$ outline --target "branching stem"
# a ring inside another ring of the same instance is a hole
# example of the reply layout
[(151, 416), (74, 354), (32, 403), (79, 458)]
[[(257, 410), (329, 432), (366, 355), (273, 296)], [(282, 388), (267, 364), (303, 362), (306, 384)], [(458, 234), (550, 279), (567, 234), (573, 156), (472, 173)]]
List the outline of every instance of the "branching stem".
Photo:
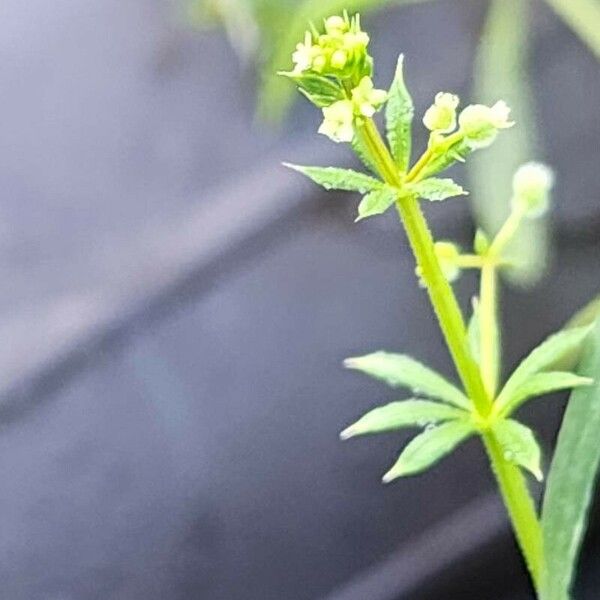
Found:
[[(417, 199), (411, 195), (400, 195), (396, 203), (397, 210), (408, 237), (439, 324), (460, 378), (477, 414), (484, 422), (490, 414), (497, 386), (500, 360), (497, 309), (497, 271), (501, 251), (519, 226), (523, 215), (515, 210), (482, 260), (481, 317), (482, 366), (477, 365), (469, 349), (465, 322), (454, 292), (443, 274), (435, 251), (433, 238)], [(538, 587), (541, 575), (543, 560), (541, 529), (534, 502), (528, 489), (526, 480), (518, 467), (506, 460), (503, 449), (491, 431), (484, 431), (482, 437), (517, 539), (534, 583)], [(401, 188), (403, 182), (389, 151), (372, 119), (366, 119), (357, 129), (357, 134), (369, 152), (382, 178), (390, 185)], [(420, 176), (432, 156), (431, 151), (426, 151), (406, 177), (406, 181), (414, 181)]]

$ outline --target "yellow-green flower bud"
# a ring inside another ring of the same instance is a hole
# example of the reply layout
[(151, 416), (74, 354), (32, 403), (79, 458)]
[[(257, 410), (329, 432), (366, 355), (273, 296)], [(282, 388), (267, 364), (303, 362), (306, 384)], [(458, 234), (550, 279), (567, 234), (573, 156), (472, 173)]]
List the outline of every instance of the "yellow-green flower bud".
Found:
[[(454, 243), (446, 241), (439, 241), (434, 244), (434, 249), (443, 273), (448, 282), (453, 282), (460, 276), (461, 270), (457, 263), (461, 255), (459, 246)], [(426, 287), (422, 277), (422, 269), (418, 266), (414, 271), (419, 278), (421, 287)]]
[(354, 109), (357, 115), (368, 117), (372, 117), (375, 113), (385, 102), (387, 98), (387, 93), (383, 90), (375, 89), (371, 77), (365, 76), (361, 80), (358, 86), (352, 90), (352, 100), (354, 105)]
[(434, 249), (444, 275), (449, 282), (455, 281), (460, 275), (460, 268), (457, 264), (460, 254), (460, 248), (454, 243), (446, 241), (440, 241), (435, 243)]
[(431, 131), (442, 133), (448, 133), (452, 131), (456, 128), (456, 112), (459, 102), (458, 96), (449, 93), (441, 92), (436, 95), (434, 104), (428, 108), (423, 118), (424, 125)]
[(330, 62), (332, 68), (340, 70), (344, 69), (348, 61), (348, 55), (346, 51), (340, 49), (333, 52), (331, 57)]
[(327, 107), (323, 108), (323, 113), (324, 119), (318, 131), (336, 142), (352, 142), (354, 135), (354, 105), (352, 101), (348, 100), (340, 100)]
[(342, 34), (348, 31), (350, 27), (349, 22), (343, 17), (335, 15), (337, 16), (332, 16), (325, 19), (325, 30), (327, 34), (331, 35)]
[(472, 148), (483, 148), (489, 146), (495, 139), (499, 130), (511, 127), (514, 123), (509, 120), (510, 109), (504, 101), (499, 101), (491, 107), (483, 105), (471, 105), (465, 108), (461, 113), (459, 117), (459, 121), (460, 129)]
[(515, 173), (513, 180), (513, 195), (512, 202), (513, 210), (522, 210), (528, 218), (535, 218), (545, 213), (548, 209), (550, 192), (554, 183), (554, 175), (551, 169), (542, 163), (530, 162), (521, 166)]

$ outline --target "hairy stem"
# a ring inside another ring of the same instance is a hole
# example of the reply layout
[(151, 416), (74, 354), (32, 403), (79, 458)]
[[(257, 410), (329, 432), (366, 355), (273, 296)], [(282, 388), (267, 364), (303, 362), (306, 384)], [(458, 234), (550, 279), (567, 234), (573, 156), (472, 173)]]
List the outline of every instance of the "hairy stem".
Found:
[[(434, 241), (417, 199), (413, 196), (399, 196), (396, 206), (418, 264), (437, 318), (458, 373), (476, 412), (485, 419), (492, 409), (492, 394), (496, 387), (499, 358), (498, 340), (496, 266), (495, 257), (519, 225), (522, 215), (517, 214), (505, 224), (505, 231), (500, 233), (494, 251), (489, 253), (487, 269), (482, 282), (482, 304), (485, 312), (482, 339), (482, 352), (487, 352), (485, 374), (488, 390), (479, 367), (474, 360), (469, 349), (464, 319), (454, 293), (443, 274), (434, 249)], [(535, 506), (524, 477), (518, 467), (506, 461), (502, 447), (490, 431), (481, 434), (518, 542), (535, 585), (539, 583), (543, 562), (541, 529)], [(402, 182), (391, 156), (375, 124), (370, 118), (357, 128), (357, 133), (370, 153), (382, 177), (390, 185), (401, 187)]]
[[(396, 206), (424, 280), (437, 318), (461, 380), (468, 395), (472, 400), (478, 413), (483, 416), (487, 416), (491, 408), (491, 401), (485, 389), (476, 363), (472, 357), (468, 345), (465, 323), (453, 290), (444, 276), (435, 253), (433, 239), (417, 200), (411, 196), (398, 198)], [(399, 187), (401, 182), (393, 161), (372, 119), (367, 119), (362, 127), (358, 127), (358, 132), (371, 152), (382, 177), (391, 185)]]
[(517, 540), (536, 589), (539, 589), (543, 566), (543, 545), (541, 528), (534, 503), (530, 493), (524, 476), (519, 468), (507, 461), (504, 456), (504, 452), (500, 444), (490, 431), (483, 435), (483, 440), (505, 504), (510, 517)]

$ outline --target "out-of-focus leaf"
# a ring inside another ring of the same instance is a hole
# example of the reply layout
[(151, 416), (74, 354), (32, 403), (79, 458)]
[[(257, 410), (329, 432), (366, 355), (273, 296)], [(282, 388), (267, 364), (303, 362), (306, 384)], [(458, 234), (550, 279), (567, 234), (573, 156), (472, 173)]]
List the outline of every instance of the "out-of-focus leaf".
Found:
[(405, 83), (403, 68), (404, 58), (401, 54), (398, 61), (394, 79), (390, 88), (385, 112), (387, 136), (391, 151), (399, 170), (403, 173), (407, 171), (410, 161), (412, 141), (412, 124), (414, 116), (414, 104)]
[[(563, 328), (568, 329), (592, 325), (600, 316), (600, 296), (597, 296), (591, 301), (573, 315)], [(553, 366), (557, 369), (564, 371), (573, 371), (576, 367), (580, 360), (582, 347), (580, 346), (565, 355)]]
[(473, 425), (467, 421), (454, 421), (437, 426), (431, 427), (416, 437), (407, 445), (394, 465), (383, 477), (384, 484), (400, 477), (417, 474), (432, 466), (475, 432)]
[(496, 401), (499, 406), (504, 406), (508, 399), (512, 398), (520, 387), (533, 375), (552, 366), (564, 356), (580, 346), (591, 330), (589, 326), (561, 331), (551, 336), (536, 348), (519, 364), (506, 383)]
[(468, 195), (468, 192), (450, 178), (429, 178), (414, 184), (410, 184), (406, 187), (422, 198), (432, 201), (442, 201), (449, 198), (464, 195)]
[(246, 63), (256, 56), (262, 32), (257, 19), (257, 3), (253, 0), (190, 0), (186, 6), (187, 20), (195, 27), (212, 27), (218, 24), (223, 26), (231, 44), (242, 61)]
[(571, 396), (562, 423), (548, 478), (542, 513), (542, 527), (546, 560), (542, 589), (542, 600), (568, 600), (574, 573), (587, 522), (587, 516), (600, 460), (600, 445), (597, 440), (600, 429), (600, 321), (598, 321), (585, 346), (582, 360), (578, 372), (579, 376), (592, 378), (596, 381), (592, 386), (576, 389)]
[(425, 2), (430, 0), (302, 0), (297, 6), (290, 18), (288, 8), (288, 21), (285, 27), (281, 30), (274, 46), (266, 59), (263, 71), (263, 81), (259, 96), (259, 113), (265, 120), (276, 123), (280, 121), (292, 99), (293, 89), (279, 78), (273, 76), (277, 71), (289, 69), (291, 62), (291, 55), (297, 43), (302, 39), (310, 21), (320, 24), (324, 18), (336, 14), (341, 14), (344, 9), (350, 12), (365, 12), (392, 5), (407, 5)]
[(514, 390), (511, 396), (503, 395), (496, 403), (496, 407), (500, 414), (510, 414), (518, 408), (527, 400), (531, 398), (548, 394), (558, 391), (588, 385), (594, 382), (588, 378), (581, 377), (575, 374), (567, 372), (554, 371), (552, 372), (538, 373), (528, 377), (518, 386)]
[(541, 468), (541, 451), (539, 446), (531, 429), (520, 423), (511, 419), (501, 420), (494, 424), (492, 430), (503, 451), (504, 459), (530, 472), (538, 481), (542, 481), (543, 475)]
[(355, 221), (359, 221), (365, 218), (382, 214), (391, 206), (394, 204), (398, 197), (398, 190), (385, 184), (384, 186), (365, 195), (359, 205), (358, 210), (358, 216)]
[(596, 0), (545, 0), (574, 32), (588, 47), (600, 61), (600, 3)]
[(294, 165), (288, 163), (284, 163), (285, 166), (301, 173), (328, 190), (334, 189), (364, 193), (382, 189), (383, 183), (368, 175), (349, 169), (330, 167), (314, 167)]
[[(500, 99), (506, 100), (512, 111), (512, 116), (518, 126), (502, 133), (490, 148), (475, 154), (469, 161), (470, 184), (472, 204), (478, 222), (489, 235), (496, 234), (510, 212), (511, 184), (513, 175), (518, 166), (537, 157), (537, 151), (535, 122), (532, 95), (528, 82), (527, 64), (529, 56), (530, 24), (529, 13), (532, 3), (521, 0), (492, 0), (475, 67), (474, 96), (477, 102), (492, 103)], [(549, 241), (547, 220), (543, 218), (525, 222), (507, 250), (510, 261), (516, 267), (505, 271), (505, 275), (520, 284), (532, 284), (542, 275), (547, 261)]]
[(600, 296), (597, 296), (591, 301), (573, 315), (564, 328), (571, 328), (585, 326), (593, 324), (597, 320), (600, 315)]
[(343, 439), (348, 439), (355, 436), (385, 432), (410, 427), (424, 427), (444, 421), (464, 418), (468, 418), (469, 414), (462, 410), (447, 405), (429, 401), (413, 399), (395, 402), (374, 409), (367, 413), (355, 423), (344, 430), (339, 436)]
[(395, 354), (381, 351), (360, 357), (349, 358), (344, 363), (346, 367), (360, 371), (370, 376), (383, 381), (393, 387), (407, 387), (417, 394), (424, 394), (430, 397), (450, 403), (465, 409), (470, 409), (470, 402), (463, 392), (448, 381), (438, 373), (407, 355)]

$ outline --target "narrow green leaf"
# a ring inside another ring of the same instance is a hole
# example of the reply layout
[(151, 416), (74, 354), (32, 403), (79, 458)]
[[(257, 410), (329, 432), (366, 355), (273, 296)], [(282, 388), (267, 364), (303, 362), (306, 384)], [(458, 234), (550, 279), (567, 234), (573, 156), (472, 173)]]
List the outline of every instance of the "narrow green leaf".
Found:
[(327, 190), (334, 189), (367, 193), (372, 191), (379, 190), (383, 187), (383, 183), (370, 176), (350, 169), (346, 169), (331, 167), (311, 167), (294, 165), (287, 163), (282, 163), (287, 167), (302, 173)]
[(429, 178), (421, 181), (415, 184), (409, 184), (409, 189), (422, 198), (432, 201), (441, 201), (448, 198), (468, 194), (462, 187), (449, 178)]
[(345, 97), (344, 92), (341, 85), (326, 77), (311, 73), (298, 74), (293, 72), (280, 72), (279, 74), (288, 78), (295, 82), (299, 86), (299, 91), (305, 95), (309, 100), (319, 107), (323, 107), (328, 106)]
[(412, 99), (405, 84), (403, 70), (404, 58), (401, 54), (398, 60), (394, 79), (390, 88), (385, 112), (386, 120), (387, 136), (392, 154), (400, 171), (406, 172), (410, 163), (412, 136), (412, 124), (414, 116), (414, 107)]
[(599, 61), (600, 59), (600, 32), (597, 25), (600, 21), (600, 3), (596, 0), (545, 0), (575, 33), (587, 46)]
[(543, 473), (541, 469), (541, 451), (532, 430), (517, 421), (511, 419), (507, 419), (496, 422), (492, 429), (504, 453), (504, 459), (530, 472), (539, 481), (543, 481)]
[(417, 394), (423, 394), (429, 397), (450, 403), (467, 410), (471, 407), (470, 401), (461, 391), (438, 373), (409, 356), (380, 351), (361, 357), (349, 358), (344, 363), (346, 367), (360, 371), (374, 378), (382, 380), (392, 387), (407, 387)]
[(395, 464), (383, 477), (383, 482), (387, 483), (399, 477), (417, 474), (432, 466), (475, 432), (473, 426), (470, 422), (462, 421), (452, 421), (426, 430), (411, 441), (403, 451)]
[(469, 321), (467, 330), (468, 342), (471, 353), (475, 361), (480, 363), (481, 349), (480, 317), (479, 314), (479, 298), (475, 296), (472, 300), (472, 315)]
[[(530, 13), (534, 8), (533, 3), (520, 0), (493, 0), (490, 5), (475, 64), (474, 83), (474, 95), (478, 102), (491, 103), (503, 98), (511, 108), (511, 117), (518, 126), (501, 133), (491, 147), (474, 154), (468, 162), (470, 199), (478, 223), (491, 236), (495, 235), (510, 214), (511, 185), (513, 174), (520, 165), (539, 156), (538, 132), (534, 98), (530, 83), (529, 64), (531, 53), (532, 28)], [(524, 221), (505, 251), (513, 267), (502, 270), (502, 274), (517, 284), (530, 285), (544, 275), (549, 245), (548, 218)]]
[(424, 400), (409, 399), (404, 401), (394, 402), (374, 409), (367, 413), (355, 423), (343, 431), (339, 436), (344, 440), (359, 435), (372, 434), (390, 431), (408, 427), (423, 427), (440, 422), (465, 418), (469, 416), (465, 411), (446, 405)]
[(547, 566), (542, 587), (542, 600), (567, 600), (586, 527), (588, 512), (600, 461), (600, 444), (597, 439), (600, 428), (600, 319), (585, 345), (582, 360), (577, 372), (582, 377), (595, 378), (592, 386), (579, 388), (572, 393), (562, 423), (548, 478), (542, 513), (542, 527)]
[(512, 413), (524, 403), (528, 399), (548, 394), (562, 390), (591, 385), (594, 381), (589, 378), (579, 376), (568, 372), (555, 371), (534, 374), (527, 378), (518, 386), (514, 390), (511, 396), (502, 394), (498, 399), (496, 405), (499, 414), (508, 415)]
[(515, 395), (515, 391), (524, 384), (531, 375), (550, 367), (565, 355), (573, 351), (580, 346), (590, 331), (590, 327), (582, 327), (562, 331), (551, 336), (529, 354), (514, 371), (502, 390), (497, 400), (498, 404), (502, 406), (506, 404), (507, 400)]
[(371, 192), (366, 195), (359, 204), (357, 222), (365, 218), (381, 214), (385, 212), (390, 206), (392, 206), (398, 197), (398, 190), (386, 185), (379, 189)]

